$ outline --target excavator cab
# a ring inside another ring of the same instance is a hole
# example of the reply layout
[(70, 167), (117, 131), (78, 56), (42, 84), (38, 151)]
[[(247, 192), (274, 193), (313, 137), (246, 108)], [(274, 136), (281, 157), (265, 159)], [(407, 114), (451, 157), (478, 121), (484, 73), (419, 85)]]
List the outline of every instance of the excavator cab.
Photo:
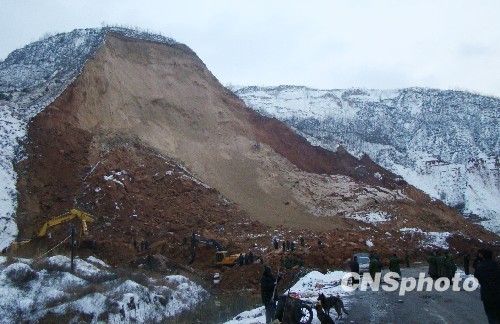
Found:
[(220, 252), (216, 252), (216, 265), (221, 266), (232, 266), (236, 264), (239, 257), (239, 254), (228, 255), (227, 251), (218, 251)]
[(191, 250), (192, 258), (190, 264), (193, 262), (196, 254), (196, 243), (200, 243), (215, 247), (217, 251), (215, 255), (216, 262), (215, 263), (216, 266), (232, 266), (236, 264), (239, 254), (229, 255), (227, 251), (220, 243), (215, 240), (202, 237), (198, 234), (194, 233), (193, 232), (191, 242)]
[(220, 264), (224, 259), (226, 256), (226, 251), (217, 251), (216, 254), (216, 264)]

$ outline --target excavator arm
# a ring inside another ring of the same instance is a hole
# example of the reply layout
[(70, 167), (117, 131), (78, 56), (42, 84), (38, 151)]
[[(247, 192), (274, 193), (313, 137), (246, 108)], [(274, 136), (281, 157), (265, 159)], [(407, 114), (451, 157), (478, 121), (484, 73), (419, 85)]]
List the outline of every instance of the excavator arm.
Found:
[[(55, 217), (44, 223), (41, 227), (36, 235), (39, 238), (45, 237), (49, 228), (71, 220), (77, 218), (81, 220), (82, 224), (82, 228), (80, 236), (88, 236), (88, 231), (87, 222), (95, 222), (91, 215), (76, 209), (71, 209), (70, 211), (61, 215)], [(11, 249), (15, 250), (19, 247), (28, 244), (32, 239), (15, 242), (11, 244)]]
[(85, 235), (88, 235), (88, 230), (86, 222), (92, 222), (95, 220), (88, 214), (80, 211), (76, 209), (72, 209), (66, 213), (56, 217), (44, 223), (38, 232), (38, 237), (42, 237), (46, 236), (48, 229), (52, 227), (71, 220), (77, 218), (79, 218), (82, 222), (82, 230)]
[(217, 251), (215, 255), (216, 259), (216, 265), (221, 266), (221, 265), (232, 266), (235, 264), (239, 254), (229, 256), (224, 246), (217, 241), (212, 239), (205, 238), (194, 232), (191, 239), (191, 260), (189, 263), (190, 265), (194, 261), (196, 254), (196, 243), (200, 243), (215, 247)]
[(200, 236), (199, 234), (193, 233), (192, 236), (192, 244), (194, 244), (197, 242), (208, 245), (213, 246), (218, 250), (216, 251), (225, 251), (225, 248), (218, 242), (216, 240), (210, 239), (205, 238)]

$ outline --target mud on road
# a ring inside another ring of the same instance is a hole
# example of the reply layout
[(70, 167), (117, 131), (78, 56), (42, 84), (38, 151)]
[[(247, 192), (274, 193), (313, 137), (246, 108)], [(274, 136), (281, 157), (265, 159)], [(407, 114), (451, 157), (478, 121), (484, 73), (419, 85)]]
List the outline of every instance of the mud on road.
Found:
[[(349, 316), (345, 316), (341, 323), (488, 323), (480, 296), (479, 288), (470, 292), (464, 290), (460, 283), (461, 291), (455, 291), (451, 289), (441, 292), (435, 290), (429, 291), (414, 291), (406, 292), (404, 296), (399, 296), (399, 290), (392, 292), (387, 292), (380, 288), (378, 292), (369, 290), (363, 292), (358, 290), (344, 301), (348, 304)], [(427, 266), (402, 268), (402, 276), (418, 278), (420, 272), (427, 273)], [(383, 277), (388, 270), (381, 272)]]

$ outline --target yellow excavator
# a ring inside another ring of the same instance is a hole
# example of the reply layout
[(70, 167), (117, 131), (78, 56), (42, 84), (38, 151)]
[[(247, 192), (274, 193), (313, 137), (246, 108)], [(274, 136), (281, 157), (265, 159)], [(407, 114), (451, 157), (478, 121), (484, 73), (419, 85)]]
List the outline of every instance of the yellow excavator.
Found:
[[(80, 219), (82, 223), (80, 234), (80, 238), (86, 237), (89, 235), (88, 230), (87, 222), (94, 222), (94, 220), (90, 214), (81, 211), (76, 209), (71, 209), (70, 211), (61, 215), (55, 217), (44, 223), (36, 234), (35, 238), (42, 238), (46, 236), (48, 229), (55, 226), (68, 221), (72, 220), (76, 218)], [(11, 249), (15, 250), (19, 247), (29, 243), (32, 239), (24, 240), (11, 243)]]
[(196, 233), (192, 233), (191, 242), (191, 260), (189, 263), (190, 265), (194, 261), (196, 254), (196, 244), (199, 243), (205, 244), (210, 246), (214, 246), (217, 250), (215, 256), (215, 264), (218, 266), (231, 266), (235, 265), (237, 261), (240, 254), (234, 254), (230, 255), (224, 247), (218, 242), (216, 240), (205, 238)]

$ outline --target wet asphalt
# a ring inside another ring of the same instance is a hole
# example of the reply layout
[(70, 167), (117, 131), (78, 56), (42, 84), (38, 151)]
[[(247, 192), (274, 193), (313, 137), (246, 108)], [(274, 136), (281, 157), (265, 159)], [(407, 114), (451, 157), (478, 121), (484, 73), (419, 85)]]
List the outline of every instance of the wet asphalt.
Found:
[[(479, 289), (469, 292), (464, 290), (454, 291), (451, 288), (442, 292), (432, 289), (432, 291), (415, 291), (406, 292), (404, 296), (400, 296), (399, 291), (387, 292), (380, 288), (378, 292), (369, 290), (353, 292), (350, 296), (346, 296), (344, 300), (349, 312), (348, 316), (344, 315), (344, 319), (334, 321), (338, 323), (479, 323), (488, 323), (480, 296)], [(402, 268), (402, 276), (418, 278), (420, 272), (426, 273), (428, 268), (424, 265), (419, 265), (409, 268)], [(382, 271), (382, 277), (388, 271)]]

